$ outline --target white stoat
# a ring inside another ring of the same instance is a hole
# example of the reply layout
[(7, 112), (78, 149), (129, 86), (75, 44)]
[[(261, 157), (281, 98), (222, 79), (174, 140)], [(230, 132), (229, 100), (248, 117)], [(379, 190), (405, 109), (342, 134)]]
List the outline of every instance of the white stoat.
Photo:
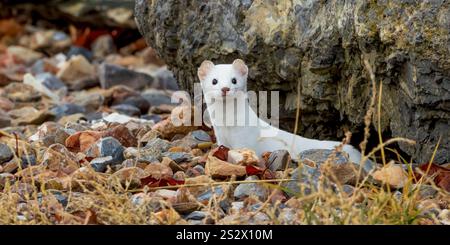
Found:
[[(225, 64), (215, 65), (210, 61), (204, 61), (198, 69), (198, 73), (210, 117), (218, 144), (233, 148), (247, 148), (255, 150), (260, 155), (264, 152), (284, 149), (289, 151), (292, 156), (297, 157), (300, 152), (310, 149), (333, 149), (342, 143), (335, 141), (323, 141), (305, 138), (279, 129), (272, 126), (259, 118), (249, 104), (247, 96), (247, 84), (248, 68), (242, 60), (237, 59), (231, 64)], [(351, 161), (355, 163), (359, 163), (361, 158), (360, 152), (350, 145), (344, 145), (343, 150), (348, 154)], [(366, 171), (373, 169), (373, 162), (367, 161), (363, 166)], [(244, 116), (244, 120), (239, 125), (237, 117), (242, 119)], [(276, 132), (269, 136), (267, 136), (267, 132)]]

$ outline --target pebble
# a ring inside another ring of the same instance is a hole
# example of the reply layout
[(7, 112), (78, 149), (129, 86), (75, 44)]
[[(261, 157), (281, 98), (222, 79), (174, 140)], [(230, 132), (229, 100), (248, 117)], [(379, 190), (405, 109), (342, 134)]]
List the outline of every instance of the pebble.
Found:
[(417, 188), (421, 188), (419, 190), (419, 195), (420, 199), (434, 198), (437, 195), (438, 191), (436, 188), (430, 185), (422, 184), (420, 186), (416, 184), (414, 184), (412, 189), (413, 189), (414, 192)]
[(37, 164), (37, 160), (35, 155), (33, 154), (29, 154), (27, 155), (23, 155), (20, 157), (21, 161), (21, 165), (22, 169), (31, 166), (35, 166)]
[(3, 143), (0, 143), (0, 164), (4, 163), (12, 159), (14, 155), (14, 154), (10, 147), (7, 145)]
[(187, 215), (185, 219), (188, 220), (204, 220), (202, 219), (206, 218), (207, 214), (206, 212), (200, 211), (195, 211), (193, 212), (188, 215)]
[(116, 52), (116, 49), (113, 38), (109, 35), (100, 35), (91, 45), (91, 49), (93, 52), (93, 56), (96, 58), (104, 58), (108, 55)]
[(148, 159), (152, 161), (156, 160), (160, 160), (162, 157), (164, 152), (166, 152), (170, 147), (170, 142), (167, 141), (159, 138), (155, 138), (147, 142), (147, 143), (145, 147), (140, 149), (141, 158), (146, 159)]
[(44, 86), (53, 91), (60, 90), (65, 90), (66, 92), (67, 88), (66, 85), (58, 78), (54, 75), (50, 73), (46, 72), (44, 73), (40, 73), (35, 76), (36, 80), (41, 81)]
[(112, 158), (110, 162), (111, 165), (114, 165), (119, 164), (123, 162), (124, 158), (123, 154), (124, 148), (117, 139), (116, 139), (112, 137), (104, 137), (106, 138), (101, 138), (96, 144), (98, 147), (100, 155), (100, 157), (104, 157), (111, 156)]
[(300, 218), (296, 217), (296, 212), (294, 209), (290, 208), (285, 208), (279, 213), (278, 217), (278, 221), (279, 220), (281, 224), (290, 225), (295, 224), (299, 224), (297, 220)]
[(76, 114), (81, 113), (79, 114), (84, 114), (86, 111), (84, 107), (76, 104), (66, 103), (55, 106), (49, 111), (54, 114), (56, 118), (56, 120), (58, 120), (65, 116)]
[(244, 209), (244, 205), (245, 206), (243, 201), (238, 201), (236, 202), (232, 202), (231, 205), (230, 213), (234, 214), (238, 214), (239, 213)]
[(135, 96), (130, 96), (125, 98), (124, 100), (116, 101), (113, 104), (113, 105), (118, 104), (130, 105), (134, 107), (139, 109), (141, 113), (147, 113), (150, 107), (150, 105), (142, 96), (138, 95), (133, 95)]
[(193, 169), (197, 171), (200, 175), (204, 175), (205, 174), (205, 170), (203, 166), (199, 165), (195, 165)]
[(69, 84), (82, 78), (91, 77), (95, 76), (96, 72), (94, 66), (89, 63), (89, 62), (84, 56), (80, 55), (74, 55), (76, 56), (72, 56), (69, 60), (64, 63), (60, 69), (57, 74), (57, 77)]
[(383, 167), (379, 170), (375, 171), (372, 175), (372, 176), (376, 182), (377, 181), (380, 183), (389, 185), (391, 188), (395, 188), (398, 189), (403, 187), (408, 180), (408, 177), (406, 173), (401, 166), (393, 164), (394, 163), (390, 163)]
[(7, 85), (7, 86), (3, 88), (3, 95), (7, 98), (13, 102), (30, 102), (35, 101), (40, 99), (41, 97), (40, 93), (33, 88), (32, 86), (22, 83), (16, 83), (14, 82)]
[[(66, 207), (68, 203), (68, 196), (64, 195), (64, 193), (55, 190), (51, 190), (50, 193), (49, 193), (45, 195), (50, 195), (54, 197), (63, 207)], [(37, 199), (40, 204), (45, 196), (44, 194), (40, 192), (40, 193), (37, 194)]]
[(304, 187), (304, 194), (307, 195), (317, 188), (319, 179), (321, 175), (320, 170), (316, 168), (311, 167), (307, 165), (302, 165), (290, 173), (291, 177), (294, 181), (285, 182), (280, 185), (286, 189), (285, 193), (290, 197), (292, 197), (302, 192), (300, 186), (303, 185)]
[(161, 165), (162, 164), (163, 164), (170, 167), (173, 171), (173, 172), (177, 172), (180, 171), (184, 173), (184, 168), (177, 164), (175, 161), (168, 157), (162, 157)]
[(165, 189), (158, 189), (160, 190), (156, 190), (155, 193), (156, 195), (161, 197), (165, 199), (165, 200), (169, 200), (175, 202), (177, 197), (177, 191)]
[(146, 74), (133, 71), (123, 67), (111, 64), (104, 63), (99, 66), (99, 74), (100, 84), (103, 89), (107, 89), (117, 85), (126, 85), (131, 88), (138, 90), (143, 88), (148, 85), (149, 85), (153, 82), (153, 78)]
[(289, 166), (291, 162), (291, 158), (289, 152), (286, 150), (276, 150), (271, 153), (267, 162), (267, 165), (271, 171), (281, 171), (285, 170), (286, 166)]
[(31, 36), (30, 45), (30, 47), (35, 50), (38, 49), (49, 49), (53, 52), (61, 51), (63, 49), (69, 47), (71, 43), (71, 39), (70, 38), (66, 33), (60, 31), (50, 30), (40, 30), (36, 32)]
[[(109, 178), (110, 181), (114, 181), (114, 180), (118, 179), (121, 185), (125, 186), (134, 187), (139, 187), (141, 183), (140, 179), (145, 177), (146, 175), (145, 171), (142, 169), (138, 167), (125, 167), (127, 168), (122, 168), (113, 173)], [(117, 166), (121, 166), (119, 165), (114, 165)]]
[(163, 91), (154, 89), (149, 89), (151, 90), (147, 90), (142, 93), (143, 98), (147, 100), (149, 104), (153, 106), (157, 106), (165, 104), (172, 104), (171, 97), (168, 93)]
[(43, 54), (21, 46), (9, 46), (6, 51), (8, 54), (25, 63), (26, 64), (30, 64), (30, 65), (37, 60), (43, 57)]
[(139, 117), (141, 114), (141, 110), (132, 105), (124, 104), (118, 104), (120, 105), (111, 106), (111, 109), (121, 114), (128, 115), (126, 116)]
[(3, 128), (11, 126), (11, 120), (12, 120), (10, 116), (8, 115), (7, 114), (7, 113), (0, 109), (0, 128)]
[(230, 177), (234, 175), (237, 176), (245, 176), (247, 172), (246, 171), (246, 167), (226, 162), (219, 159), (211, 155), (209, 155), (206, 162), (205, 168), (205, 172), (206, 174), (211, 176), (214, 178), (219, 178)]
[(92, 52), (85, 48), (77, 46), (71, 46), (69, 50), (66, 55), (68, 59), (69, 58), (79, 55), (80, 55), (87, 59), (90, 63), (93, 59), (93, 55)]
[(52, 61), (54, 60), (43, 58), (45, 59), (40, 59), (36, 61), (30, 69), (30, 71), (33, 75), (37, 75), (43, 73), (49, 73), (54, 74), (58, 72), (58, 68), (56, 62)]
[(83, 109), (84, 107), (86, 112), (92, 112), (96, 111), (103, 105), (105, 100), (104, 96), (98, 93), (96, 93), (83, 91), (81, 92), (77, 92), (72, 94), (73, 97), (72, 102), (73, 103), (83, 107)]
[(150, 216), (150, 212), (156, 212), (161, 210), (161, 206), (162, 198), (154, 196), (151, 196), (147, 194), (143, 193), (138, 193), (131, 196), (131, 203), (135, 206), (140, 208), (144, 207), (149, 213)]
[(160, 68), (153, 74), (154, 78), (154, 82), (153, 82), (151, 87), (154, 88), (164, 90), (177, 90), (180, 88), (179, 87), (173, 73), (165, 68)]
[(235, 164), (244, 165), (244, 166), (253, 165), (257, 165), (259, 161), (259, 159), (255, 152), (255, 151), (248, 149), (242, 148), (244, 149), (232, 149), (228, 151), (228, 162)]
[[(244, 184), (239, 184), (234, 191), (234, 197), (239, 200), (241, 200), (247, 197), (251, 196), (255, 196), (259, 198), (259, 200), (264, 201), (266, 200), (269, 194), (269, 192), (267, 188), (260, 184), (256, 183), (242, 183)], [(259, 180), (259, 178), (255, 176), (250, 176), (245, 179), (247, 181), (252, 181)]]
[(187, 162), (191, 161), (193, 157), (192, 156), (190, 153), (180, 152), (166, 152), (162, 154), (163, 157), (167, 157), (176, 162), (177, 163)]
[[(213, 194), (214, 194), (218, 197), (224, 193), (224, 191), (221, 186), (216, 186), (212, 189), (209, 189), (206, 191), (202, 193), (197, 196), (197, 200), (200, 202), (206, 201), (210, 200), (213, 196)], [(212, 191), (214, 190), (214, 192)]]
[(101, 157), (91, 160), (90, 165), (96, 172), (105, 172), (108, 166), (112, 165), (113, 161), (113, 157), (109, 156), (104, 156), (106, 157)]
[[(319, 149), (309, 149), (311, 150), (307, 150), (300, 153), (300, 160), (303, 161), (308, 161), (313, 163), (317, 165), (315, 166), (320, 166), (332, 156), (334, 155), (333, 150)], [(348, 158), (343, 155), (344, 154), (338, 152), (334, 158), (334, 164), (344, 164), (349, 162)]]
[(145, 115), (141, 115), (141, 119), (152, 121), (155, 123), (157, 123), (161, 121), (162, 120), (161, 116), (153, 114), (152, 115), (146, 114)]
[(144, 169), (147, 175), (155, 179), (167, 179), (172, 177), (173, 176), (173, 172), (171, 168), (170, 167), (160, 163), (152, 163), (148, 165)]
[[(50, 76), (54, 76), (50, 74), (48, 76), (36, 78), (30, 74), (28, 73), (23, 76), (25, 77), (24, 78), (23, 83), (32, 86), (35, 90), (48, 97), (54, 101), (58, 101), (59, 102), (61, 98), (65, 95), (67, 91), (67, 87), (57, 78), (55, 76), (53, 80)], [(46, 74), (48, 73), (44, 73), (42, 74)], [(61, 82), (61, 84), (57, 83)]]

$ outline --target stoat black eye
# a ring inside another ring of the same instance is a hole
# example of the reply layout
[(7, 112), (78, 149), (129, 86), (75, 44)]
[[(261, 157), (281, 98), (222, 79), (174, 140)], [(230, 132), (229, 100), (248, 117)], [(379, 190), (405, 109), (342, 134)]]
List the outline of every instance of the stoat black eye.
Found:
[(233, 78), (232, 81), (233, 84), (237, 84), (237, 82), (236, 78)]
[(213, 85), (215, 85), (219, 82), (218, 81), (217, 79), (213, 79), (212, 82)]

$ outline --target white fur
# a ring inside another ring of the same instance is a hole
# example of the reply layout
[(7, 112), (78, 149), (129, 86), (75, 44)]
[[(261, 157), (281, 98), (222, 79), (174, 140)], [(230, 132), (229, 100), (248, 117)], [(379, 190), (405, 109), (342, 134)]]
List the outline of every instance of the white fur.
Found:
[[(250, 106), (246, 97), (247, 79), (247, 74), (242, 74), (231, 64), (215, 65), (208, 70), (201, 83), (207, 106), (218, 144), (233, 148), (249, 148), (255, 150), (259, 156), (264, 152), (284, 149), (289, 151), (292, 157), (297, 157), (300, 152), (311, 149), (333, 149), (341, 143), (334, 141), (323, 141), (305, 138), (279, 129), (274, 127), (260, 119)], [(349, 158), (352, 162), (359, 163), (361, 159), (361, 153), (350, 145), (346, 145), (342, 148), (349, 156)], [(239, 115), (246, 115), (246, 120), (243, 125), (223, 124), (229, 117), (235, 118)], [(369, 171), (373, 169), (373, 162), (367, 161), (364, 165), (364, 170)], [(227, 96), (222, 96), (221, 88), (226, 87), (231, 89)], [(234, 109), (232, 114), (222, 112), (224, 107)], [(277, 132), (269, 137), (264, 137), (265, 132)], [(235, 100), (240, 98), (241, 103), (234, 106)], [(213, 86), (212, 79), (217, 79), (218, 83)], [(234, 77), (237, 81), (236, 85), (231, 82)], [(248, 122), (257, 122), (257, 124), (252, 124)]]

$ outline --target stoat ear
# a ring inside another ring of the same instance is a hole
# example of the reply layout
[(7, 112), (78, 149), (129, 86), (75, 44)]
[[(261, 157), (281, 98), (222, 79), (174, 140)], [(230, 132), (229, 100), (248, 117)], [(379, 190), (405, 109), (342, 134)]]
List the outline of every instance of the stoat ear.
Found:
[(206, 61), (203, 61), (198, 69), (198, 71), (197, 73), (200, 80), (201, 81), (203, 81), (214, 66), (214, 63), (208, 60), (204, 60)]
[(248, 74), (248, 68), (243, 60), (239, 59), (237, 59), (233, 61), (232, 65), (235, 70), (239, 72), (239, 74), (243, 76), (247, 76)]

